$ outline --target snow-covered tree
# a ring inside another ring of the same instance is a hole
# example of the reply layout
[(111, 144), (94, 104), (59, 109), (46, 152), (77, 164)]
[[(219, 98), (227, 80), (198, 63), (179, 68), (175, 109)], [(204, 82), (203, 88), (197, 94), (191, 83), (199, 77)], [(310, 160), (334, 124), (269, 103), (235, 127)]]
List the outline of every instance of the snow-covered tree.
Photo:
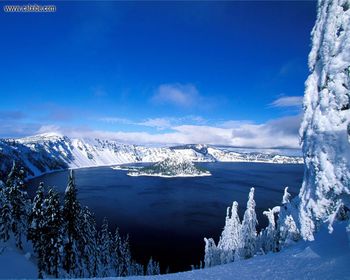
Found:
[(63, 267), (67, 272), (67, 273), (72, 275), (76, 275), (79, 269), (78, 248), (78, 244), (80, 237), (80, 224), (79, 226), (80, 218), (80, 213), (81, 207), (77, 199), (77, 190), (76, 188), (73, 170), (70, 170), (68, 181), (68, 185), (66, 189), (64, 199), (63, 214), (64, 222), (63, 229), (65, 237), (64, 243), (63, 254)]
[(113, 241), (113, 256), (114, 254), (113, 264), (112, 264), (114, 268), (116, 276), (121, 276), (124, 269), (123, 267), (122, 252), (122, 242), (123, 242), (119, 232), (119, 230), (120, 229), (116, 228)]
[(241, 228), (241, 223), (238, 214), (238, 203), (234, 200), (231, 210), (231, 214), (228, 206), (226, 216), (225, 225), (224, 229), (222, 233), (217, 247), (220, 253), (220, 260), (221, 264), (228, 263), (234, 261), (234, 257), (236, 252), (239, 247)]
[(287, 246), (294, 243), (300, 239), (300, 233), (294, 220), (292, 216), (291, 215), (287, 215), (280, 227), (280, 242), (284, 245), (282, 246)]
[(205, 244), (205, 252), (204, 263), (206, 268), (214, 266), (221, 264), (220, 258), (220, 254), (218, 250), (214, 240), (212, 238), (206, 239), (208, 238), (204, 238)]
[(111, 275), (112, 261), (113, 251), (111, 234), (109, 230), (108, 222), (107, 218), (104, 218), (103, 222), (99, 236), (99, 261), (100, 269), (99, 267), (100, 276), (105, 277), (107, 277)]
[(256, 251), (256, 244), (257, 234), (256, 227), (258, 223), (255, 210), (254, 192), (254, 188), (250, 188), (249, 196), (247, 204), (247, 208), (244, 214), (241, 232), (240, 236), (241, 236), (239, 253), (238, 254), (239, 258), (249, 258), (253, 257)]
[(151, 257), (147, 265), (146, 270), (146, 275), (159, 275), (160, 273), (160, 268), (159, 263), (153, 260), (152, 257)]
[(9, 240), (11, 231), (12, 221), (11, 210), (11, 206), (7, 200), (4, 200), (4, 201), (1, 208), (0, 209), (0, 240), (5, 242)]
[(278, 235), (276, 227), (275, 216), (275, 214), (279, 213), (281, 207), (277, 206), (272, 209), (267, 210), (269, 211), (264, 211), (263, 213), (268, 219), (269, 223), (267, 227), (260, 233), (260, 246), (259, 246), (265, 253), (270, 251), (274, 252), (278, 251)]
[(34, 251), (36, 255), (38, 271), (38, 278), (43, 278), (46, 268), (45, 259), (45, 252), (46, 254), (45, 247), (46, 243), (45, 236), (47, 228), (46, 229), (45, 210), (46, 206), (44, 203), (44, 186), (41, 182), (37, 190), (35, 198), (34, 198), (32, 210), (30, 214), (29, 219), (28, 239), (32, 241)]
[(45, 258), (47, 273), (57, 278), (59, 277), (59, 269), (61, 261), (61, 254), (63, 242), (63, 236), (62, 227), (63, 223), (60, 202), (59, 195), (55, 190), (51, 188), (48, 192), (47, 196), (45, 199), (45, 210), (44, 214), (45, 218), (45, 232), (44, 236), (45, 244)]
[(27, 197), (27, 194), (24, 190), (24, 181), (25, 173), (23, 169), (16, 166), (15, 162), (14, 162), (11, 170), (6, 181), (5, 192), (11, 215), (11, 223), (12, 221), (11, 229), (15, 237), (16, 245), (19, 249), (22, 249), (22, 238), (26, 235), (28, 224), (28, 213), (30, 209), (30, 203)]
[(350, 113), (350, 25), (350, 8), (349, 0), (319, 0), (318, 5), (318, 13), (316, 23), (312, 32), (312, 47), (309, 57), (309, 68), (311, 72), (306, 82), (304, 101), (304, 115), (300, 131), (305, 164), (306, 168), (303, 184), (299, 194), (300, 202), (300, 222), (302, 238), (309, 240), (314, 240), (314, 232), (322, 222), (328, 222), (331, 232), (333, 219), (337, 217), (337, 213), (350, 208), (350, 145), (349, 141), (350, 131), (349, 127)]
[(81, 266), (80, 277), (96, 277), (97, 275), (96, 269), (96, 265), (98, 257), (97, 250), (98, 252), (97, 241), (97, 234), (96, 223), (94, 218), (88, 207), (84, 207), (81, 209), (80, 220), (81, 218), (80, 225), (81, 223), (80, 233), (80, 237), (78, 245), (79, 254), (79, 258), (81, 258)]
[(4, 183), (0, 180), (0, 241), (2, 241), (6, 242), (10, 237), (12, 222), (11, 210), (11, 206), (9, 203), (6, 193), (6, 187)]
[(121, 272), (121, 276), (127, 276), (131, 275), (131, 264), (132, 264), (130, 247), (129, 238), (128, 234), (122, 241), (121, 245), (122, 245), (120, 250), (121, 252), (121, 268), (122, 268), (120, 272)]
[(282, 201), (283, 206), (285, 204), (290, 203), (290, 199), (291, 195), (288, 191), (288, 187), (285, 187), (283, 196)]
[(140, 264), (135, 261), (132, 261), (130, 270), (129, 271), (129, 275), (140, 276), (144, 275), (144, 266)]

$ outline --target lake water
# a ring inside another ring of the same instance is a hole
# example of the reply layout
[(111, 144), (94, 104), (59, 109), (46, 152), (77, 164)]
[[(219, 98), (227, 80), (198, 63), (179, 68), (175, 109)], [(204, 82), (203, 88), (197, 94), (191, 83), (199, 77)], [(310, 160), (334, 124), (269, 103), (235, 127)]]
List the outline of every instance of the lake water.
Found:
[[(106, 216), (113, 231), (117, 225), (124, 234), (129, 233), (133, 256), (142, 263), (146, 263), (150, 256), (161, 263), (161, 268), (165, 269), (168, 265), (171, 272), (189, 270), (191, 264), (198, 264), (203, 257), (204, 251), (204, 237), (213, 237), (217, 243), (225, 221), (226, 209), (235, 200), (239, 203), (240, 217), (242, 218), (250, 188), (255, 187), (256, 210), (260, 226), (267, 225), (267, 219), (262, 215), (262, 211), (280, 204), (285, 186), (289, 186), (289, 190), (293, 197), (297, 194), (302, 183), (303, 169), (302, 165), (255, 163), (200, 163), (198, 165), (210, 171), (213, 176), (205, 177), (182, 178), (130, 177), (126, 175), (126, 171), (114, 170), (109, 167), (103, 167), (79, 169), (75, 173), (79, 199), (83, 205), (87, 205), (94, 212), (98, 223)], [(57, 187), (60, 192), (64, 192), (67, 182), (68, 171), (64, 171), (45, 175), (32, 180), (29, 185), (36, 186), (42, 181), (48, 185)]]

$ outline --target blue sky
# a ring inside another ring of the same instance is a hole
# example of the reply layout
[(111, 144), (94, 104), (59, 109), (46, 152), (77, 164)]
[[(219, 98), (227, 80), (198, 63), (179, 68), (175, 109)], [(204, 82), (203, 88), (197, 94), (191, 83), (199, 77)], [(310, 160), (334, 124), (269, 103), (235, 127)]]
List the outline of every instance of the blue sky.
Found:
[(56, 3), (58, 12), (45, 14), (31, 13), (0, 13), (1, 44), (0, 91), (1, 95), (0, 112), (0, 137), (18, 137), (51, 131), (55, 131), (75, 137), (95, 137), (110, 138), (125, 142), (147, 144), (205, 143), (246, 147), (297, 147), (303, 89), (308, 74), (307, 57), (310, 47), (310, 33), (316, 17), (316, 2), (233, 2), (169, 2), (65, 1)]

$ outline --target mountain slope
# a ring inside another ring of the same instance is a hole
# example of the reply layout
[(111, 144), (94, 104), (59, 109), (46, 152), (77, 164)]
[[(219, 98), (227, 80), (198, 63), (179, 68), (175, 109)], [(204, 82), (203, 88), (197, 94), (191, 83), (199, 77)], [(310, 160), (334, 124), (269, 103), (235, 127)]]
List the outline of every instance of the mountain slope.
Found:
[(43, 173), (61, 169), (113, 165), (125, 163), (150, 162), (158, 162), (170, 157), (182, 158), (194, 162), (213, 162), (217, 161), (236, 162), (260, 162), (283, 163), (302, 163), (301, 157), (291, 157), (271, 154), (251, 153), (238, 153), (204, 145), (186, 145), (179, 147), (149, 147), (121, 144), (115, 141), (96, 139), (71, 139), (66, 136), (52, 133), (17, 139), (6, 139), (0, 140), (0, 170), (3, 176), (9, 171), (13, 159), (26, 169), (30, 177), (37, 176)]

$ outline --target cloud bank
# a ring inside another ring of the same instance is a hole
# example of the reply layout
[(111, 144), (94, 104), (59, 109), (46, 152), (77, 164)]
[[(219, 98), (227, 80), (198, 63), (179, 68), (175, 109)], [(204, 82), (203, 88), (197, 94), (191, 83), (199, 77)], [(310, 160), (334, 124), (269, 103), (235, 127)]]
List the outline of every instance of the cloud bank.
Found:
[(244, 121), (228, 121), (214, 125), (204, 125), (186, 124), (173, 126), (169, 120), (157, 119), (150, 119), (139, 123), (140, 125), (151, 126), (159, 129), (163, 129), (167, 128), (167, 132), (160, 131), (155, 133), (151, 133), (142, 131), (129, 132), (121, 131), (111, 131), (97, 130), (84, 127), (78, 128), (43, 126), (37, 131), (41, 133), (55, 131), (72, 137), (83, 138), (98, 138), (115, 140), (124, 143), (156, 145), (199, 144), (225, 145), (246, 148), (299, 148), (299, 140), (298, 131), (301, 120), (301, 115), (297, 115), (275, 119), (262, 124), (257, 124)]

